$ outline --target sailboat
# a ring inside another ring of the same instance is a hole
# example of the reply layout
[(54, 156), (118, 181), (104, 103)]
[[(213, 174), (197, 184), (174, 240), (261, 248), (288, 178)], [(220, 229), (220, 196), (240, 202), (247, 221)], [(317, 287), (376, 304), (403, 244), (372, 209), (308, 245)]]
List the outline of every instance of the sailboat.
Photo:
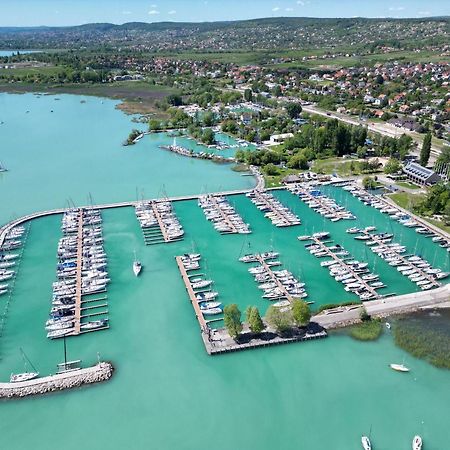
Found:
[(365, 436), (362, 436), (361, 440), (362, 446), (364, 450), (371, 450), (371, 443), (369, 437)]
[(5, 172), (9, 171), (8, 170), (3, 164), (0, 160), (0, 173)]
[(391, 365), (390, 363), (390, 368), (391, 368), (396, 371), (403, 372), (408, 372), (411, 370), (403, 364), (398, 364), (392, 363)]
[(416, 435), (413, 440), (412, 445), (412, 450), (421, 450), (422, 448), (422, 438), (418, 435)]
[(135, 251), (134, 256), (135, 256), (133, 264), (133, 271), (136, 277), (139, 276), (140, 273), (142, 269), (142, 265), (140, 261), (138, 261), (136, 257), (136, 253)]
[[(17, 374), (11, 374), (10, 378), (10, 382), (13, 383), (28, 381), (37, 378), (39, 375), (39, 373), (25, 354), (22, 348), (20, 348), (20, 351), (24, 362), (25, 372)], [(27, 369), (27, 364), (28, 362), (34, 371), (32, 372), (28, 372)]]

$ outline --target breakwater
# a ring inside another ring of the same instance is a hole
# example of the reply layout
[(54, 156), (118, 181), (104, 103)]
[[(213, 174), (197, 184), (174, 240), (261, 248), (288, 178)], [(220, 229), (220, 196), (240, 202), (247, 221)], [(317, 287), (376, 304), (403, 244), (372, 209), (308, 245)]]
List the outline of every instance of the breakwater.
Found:
[(38, 395), (75, 388), (87, 384), (91, 384), (109, 380), (113, 374), (114, 369), (111, 363), (105, 362), (101, 362), (94, 366), (83, 369), (55, 374), (47, 377), (39, 378), (33, 380), (15, 383), (0, 383), (0, 399), (20, 398), (34, 395)]

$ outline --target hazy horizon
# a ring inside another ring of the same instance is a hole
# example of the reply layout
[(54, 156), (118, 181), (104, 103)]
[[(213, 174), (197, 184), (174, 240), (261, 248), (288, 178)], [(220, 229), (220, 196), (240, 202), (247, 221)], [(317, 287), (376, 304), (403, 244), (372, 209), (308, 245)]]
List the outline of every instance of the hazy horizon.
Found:
[(425, 4), (419, 0), (398, 1), (386, 0), (365, 4), (356, 0), (278, 0), (248, 0), (243, 8), (242, 0), (228, 0), (225, 9), (221, 0), (170, 0), (150, 2), (139, 0), (79, 0), (75, 2), (68, 0), (22, 0), (19, 11), (13, 1), (1, 6), (0, 27), (60, 27), (81, 25), (91, 23), (105, 23), (122, 24), (132, 22), (157, 23), (164, 22), (185, 22), (194, 23), (247, 20), (252, 19), (278, 17), (323, 18), (372, 18), (411, 19), (450, 16), (450, 1), (445, 4), (440, 0), (430, 0)]

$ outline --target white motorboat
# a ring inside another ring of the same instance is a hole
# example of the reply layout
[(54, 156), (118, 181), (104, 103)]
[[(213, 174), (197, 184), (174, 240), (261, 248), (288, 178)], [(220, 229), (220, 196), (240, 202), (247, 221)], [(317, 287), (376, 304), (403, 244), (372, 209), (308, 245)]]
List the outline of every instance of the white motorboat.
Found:
[(221, 308), (210, 308), (206, 309), (202, 309), (202, 314), (205, 315), (215, 315), (220, 314), (223, 312)]
[(422, 449), (422, 445), (423, 443), (422, 438), (418, 435), (416, 435), (413, 440), (412, 445), (412, 450), (420, 450)]
[(209, 301), (205, 301), (207, 302), (201, 302), (200, 305), (200, 309), (202, 310), (206, 310), (216, 308), (220, 308), (222, 304), (221, 302)]
[(139, 273), (140, 275), (142, 268), (142, 263), (136, 260), (133, 263), (133, 272), (135, 276), (139, 276)]
[(392, 363), (391, 365), (390, 363), (390, 368), (391, 368), (396, 371), (403, 372), (408, 372), (411, 370), (403, 364), (398, 364)]
[(372, 449), (370, 439), (366, 436), (362, 436), (361, 440), (362, 446), (364, 450), (370, 450)]

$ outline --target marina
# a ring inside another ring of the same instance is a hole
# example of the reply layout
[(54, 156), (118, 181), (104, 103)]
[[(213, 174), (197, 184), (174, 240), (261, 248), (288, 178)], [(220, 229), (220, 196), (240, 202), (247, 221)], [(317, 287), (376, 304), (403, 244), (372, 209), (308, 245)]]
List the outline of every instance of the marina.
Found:
[(302, 185), (298, 185), (289, 186), (289, 190), (295, 195), (296, 195), (312, 209), (326, 218), (334, 222), (342, 220), (355, 220), (356, 218), (354, 215), (343, 207), (338, 205), (334, 200), (326, 196), (315, 186), (311, 186), (306, 184)]
[(53, 285), (53, 291), (52, 306), (49, 318), (46, 323), (47, 337), (51, 339), (55, 339), (109, 328), (107, 297), (94, 298), (90, 296), (104, 293), (109, 282), (106, 255), (103, 248), (102, 227), (101, 229), (102, 220), (99, 209), (81, 209), (68, 210), (64, 215), (62, 221), (63, 238), (59, 241), (58, 252), (57, 280)]
[[(263, 292), (263, 298), (273, 301), (277, 301), (280, 307), (285, 307), (292, 303), (295, 298), (307, 298), (306, 290), (304, 287), (306, 283), (301, 283), (287, 270), (274, 270), (274, 267), (281, 265), (280, 261), (275, 260), (280, 254), (272, 251), (259, 254), (247, 255), (238, 259), (242, 262), (247, 263), (258, 263), (258, 265), (250, 267), (249, 271), (254, 277), (256, 282), (259, 283), (259, 287)], [(286, 305), (282, 300), (288, 301)]]
[(137, 203), (135, 207), (136, 215), (142, 229), (144, 240), (146, 245), (152, 245), (162, 243), (168, 243), (182, 240), (184, 235), (184, 231), (174, 211), (170, 199), (156, 201), (142, 201)]
[(273, 225), (277, 227), (283, 227), (296, 226), (301, 224), (300, 219), (271, 194), (266, 191), (254, 190), (246, 194), (246, 195), (259, 210), (264, 213), (264, 216), (270, 219)]
[(358, 261), (352, 260), (349, 254), (343, 247), (338, 244), (330, 246), (326, 244), (332, 244), (332, 241), (323, 241), (321, 237), (311, 236), (312, 243), (305, 245), (309, 252), (318, 258), (327, 257), (332, 258), (321, 263), (321, 267), (327, 267), (332, 277), (345, 284), (345, 290), (354, 293), (362, 300), (378, 299), (380, 295), (376, 290), (386, 286), (382, 283), (377, 286), (379, 276), (370, 272), (367, 267), (367, 263), (362, 263)]
[[(222, 190), (242, 192), (233, 196), (233, 208), (250, 224), (253, 233), (249, 236), (222, 237), (206, 220), (197, 203), (201, 185), (184, 195), (170, 188), (171, 198), (187, 197), (176, 202), (177, 214), (189, 238), (169, 246), (144, 246), (141, 230), (134, 213), (135, 201), (128, 201), (112, 192), (110, 198), (92, 189), (100, 206), (122, 200), (117, 207), (102, 209), (105, 246), (111, 280), (108, 292), (114, 326), (107, 332), (67, 339), (73, 354), (86, 360), (98, 350), (119, 363), (116, 375), (110, 383), (33, 400), (33, 411), (27, 409), (26, 402), (10, 402), (2, 417), (5, 428), (19, 422), (32, 427), (36, 416), (43, 419), (43, 427), (35, 427), (32, 438), (19, 433), (12, 438), (13, 448), (48, 445), (48, 437), (54, 428), (64, 428), (69, 420), (75, 427), (82, 428), (88, 419), (112, 430), (101, 439), (114, 450), (129, 445), (129, 434), (133, 434), (137, 448), (175, 446), (178, 439), (172, 438), (173, 417), (179, 417), (178, 434), (188, 443), (195, 425), (193, 418), (202, 415), (213, 391), (215, 413), (210, 426), (202, 429), (202, 439), (214, 440), (219, 427), (233, 426), (236, 417), (225, 408), (230, 397), (243, 385), (235, 407), (248, 410), (248, 426), (239, 431), (240, 443), (247, 446), (290, 448), (294, 443), (305, 447), (360, 448), (360, 434), (374, 424), (374, 444), (384, 448), (407, 446), (416, 432), (425, 436), (425, 445), (446, 446), (445, 413), (449, 396), (426, 387), (447, 382), (448, 374), (412, 357), (406, 362), (414, 375), (406, 378), (389, 369), (388, 363), (402, 361), (406, 354), (393, 344), (391, 336), (386, 331), (379, 341), (366, 346), (343, 335), (300, 345), (272, 345), (270, 341), (261, 341), (261, 351), (236, 353), (254, 342), (236, 344), (217, 331), (213, 331), (214, 350), (233, 353), (210, 362), (198, 332), (198, 322), (186, 297), (174, 257), (192, 251), (192, 239), (205, 262), (199, 270), (215, 281), (211, 292), (217, 291), (221, 296), (209, 301), (238, 302), (242, 312), (248, 304), (258, 305), (262, 313), (269, 302), (262, 298), (252, 277), (248, 276), (247, 265), (235, 262), (246, 239), (251, 238), (250, 254), (259, 253), (273, 246), (279, 252), (284, 266), (305, 282), (316, 307), (328, 302), (349, 300), (326, 271), (319, 275), (318, 260), (296, 242), (296, 236), (324, 229), (322, 219), (307, 213), (307, 206), (283, 190), (269, 191), (301, 218), (305, 228), (274, 228), (242, 194), (252, 188), (226, 185)], [(2, 350), (2, 380), (8, 380), (11, 372), (21, 367), (16, 347), (27, 340), (34, 343), (26, 350), (40, 373), (51, 373), (61, 354), (61, 342), (46, 342), (41, 325), (48, 311), (49, 288), (54, 277), (56, 240), (64, 201), (45, 203), (45, 197), (27, 205), (11, 189), (19, 215), (60, 206), (59, 212), (34, 219), (21, 267)], [(411, 292), (400, 308), (395, 298), (368, 301), (366, 308), (371, 315), (382, 309), (388, 313), (432, 304), (436, 289), (413, 294), (408, 279), (380, 259), (377, 269), (381, 279), (396, 293)], [(393, 223), (394, 232), (387, 225), (388, 213), (379, 218), (378, 212), (350, 197), (348, 207), (358, 218), (354, 225), (360, 228), (375, 224), (378, 229), (393, 232), (400, 243), (413, 250), (415, 246), (415, 229), (406, 229), (400, 239), (399, 222)], [(349, 416), (345, 426), (338, 421), (329, 425), (329, 436), (319, 437), (311, 424), (323, 420), (323, 408), (318, 407), (325, 390), (333, 406), (333, 413), (340, 415), (352, 407), (356, 398), (364, 398), (373, 406), (370, 421), (360, 415)], [(366, 245), (345, 234), (346, 220), (328, 224), (331, 236), (359, 261), (372, 262), (377, 256), (368, 251), (367, 261), (364, 252)], [(281, 436), (276, 415), (281, 408), (289, 417), (298, 417), (299, 404), (309, 404), (308, 421), (298, 421), (294, 432), (289, 420)], [(427, 238), (431, 251), (422, 244), (424, 237), (417, 233), (419, 240), (418, 251), (431, 263), (434, 258), (434, 247), (439, 248), (434, 266), (446, 270), (444, 250)], [(256, 395), (269, 413), (267, 430), (256, 436), (245, 429), (260, 425), (261, 415), (254, 402)], [(131, 269), (134, 248), (145, 268), (145, 274), (136, 279)], [(114, 411), (121, 409), (130, 418), (125, 436)], [(225, 435), (216, 445), (219, 449), (231, 448), (236, 441)], [(152, 137), (146, 136), (126, 155), (131, 159)], [(148, 385), (137, 380), (137, 374), (153, 373), (154, 382)], [(342, 190), (330, 187), (325, 193), (340, 202)], [(17, 164), (8, 155), (5, 159), (11, 169), (6, 179), (17, 172)], [(157, 179), (155, 192), (146, 190), (146, 198), (156, 198), (162, 182)], [(133, 180), (126, 198), (136, 198), (135, 187), (141, 182)], [(94, 440), (98, 437), (93, 429), (86, 429), (85, 439)], [(381, 381), (367, 389), (367, 380), (374, 377)], [(174, 156), (167, 152), (149, 152), (144, 149), (145, 154)], [(83, 193), (75, 200), (77, 205), (84, 205)], [(417, 408), (409, 408), (412, 391)], [(156, 402), (164, 402), (163, 410), (152, 407)], [(19, 218), (8, 215), (2, 223)], [(390, 408), (377, 408), (377, 401)], [(426, 295), (420, 303), (414, 299)], [(145, 164), (135, 159), (133, 164)]]
[(440, 287), (439, 279), (447, 278), (450, 274), (439, 269), (432, 268), (430, 263), (429, 263), (419, 256), (415, 255), (403, 255), (406, 251), (406, 247), (399, 244), (391, 242), (393, 235), (388, 233), (372, 233), (362, 230), (358, 236), (354, 239), (363, 238), (371, 250), (394, 267), (401, 273), (419, 286), (421, 290), (425, 290)]
[(198, 204), (204, 212), (206, 219), (214, 223), (214, 228), (222, 234), (249, 234), (251, 233), (249, 225), (244, 223), (242, 219), (224, 196), (209, 194), (211, 195), (199, 196)]

